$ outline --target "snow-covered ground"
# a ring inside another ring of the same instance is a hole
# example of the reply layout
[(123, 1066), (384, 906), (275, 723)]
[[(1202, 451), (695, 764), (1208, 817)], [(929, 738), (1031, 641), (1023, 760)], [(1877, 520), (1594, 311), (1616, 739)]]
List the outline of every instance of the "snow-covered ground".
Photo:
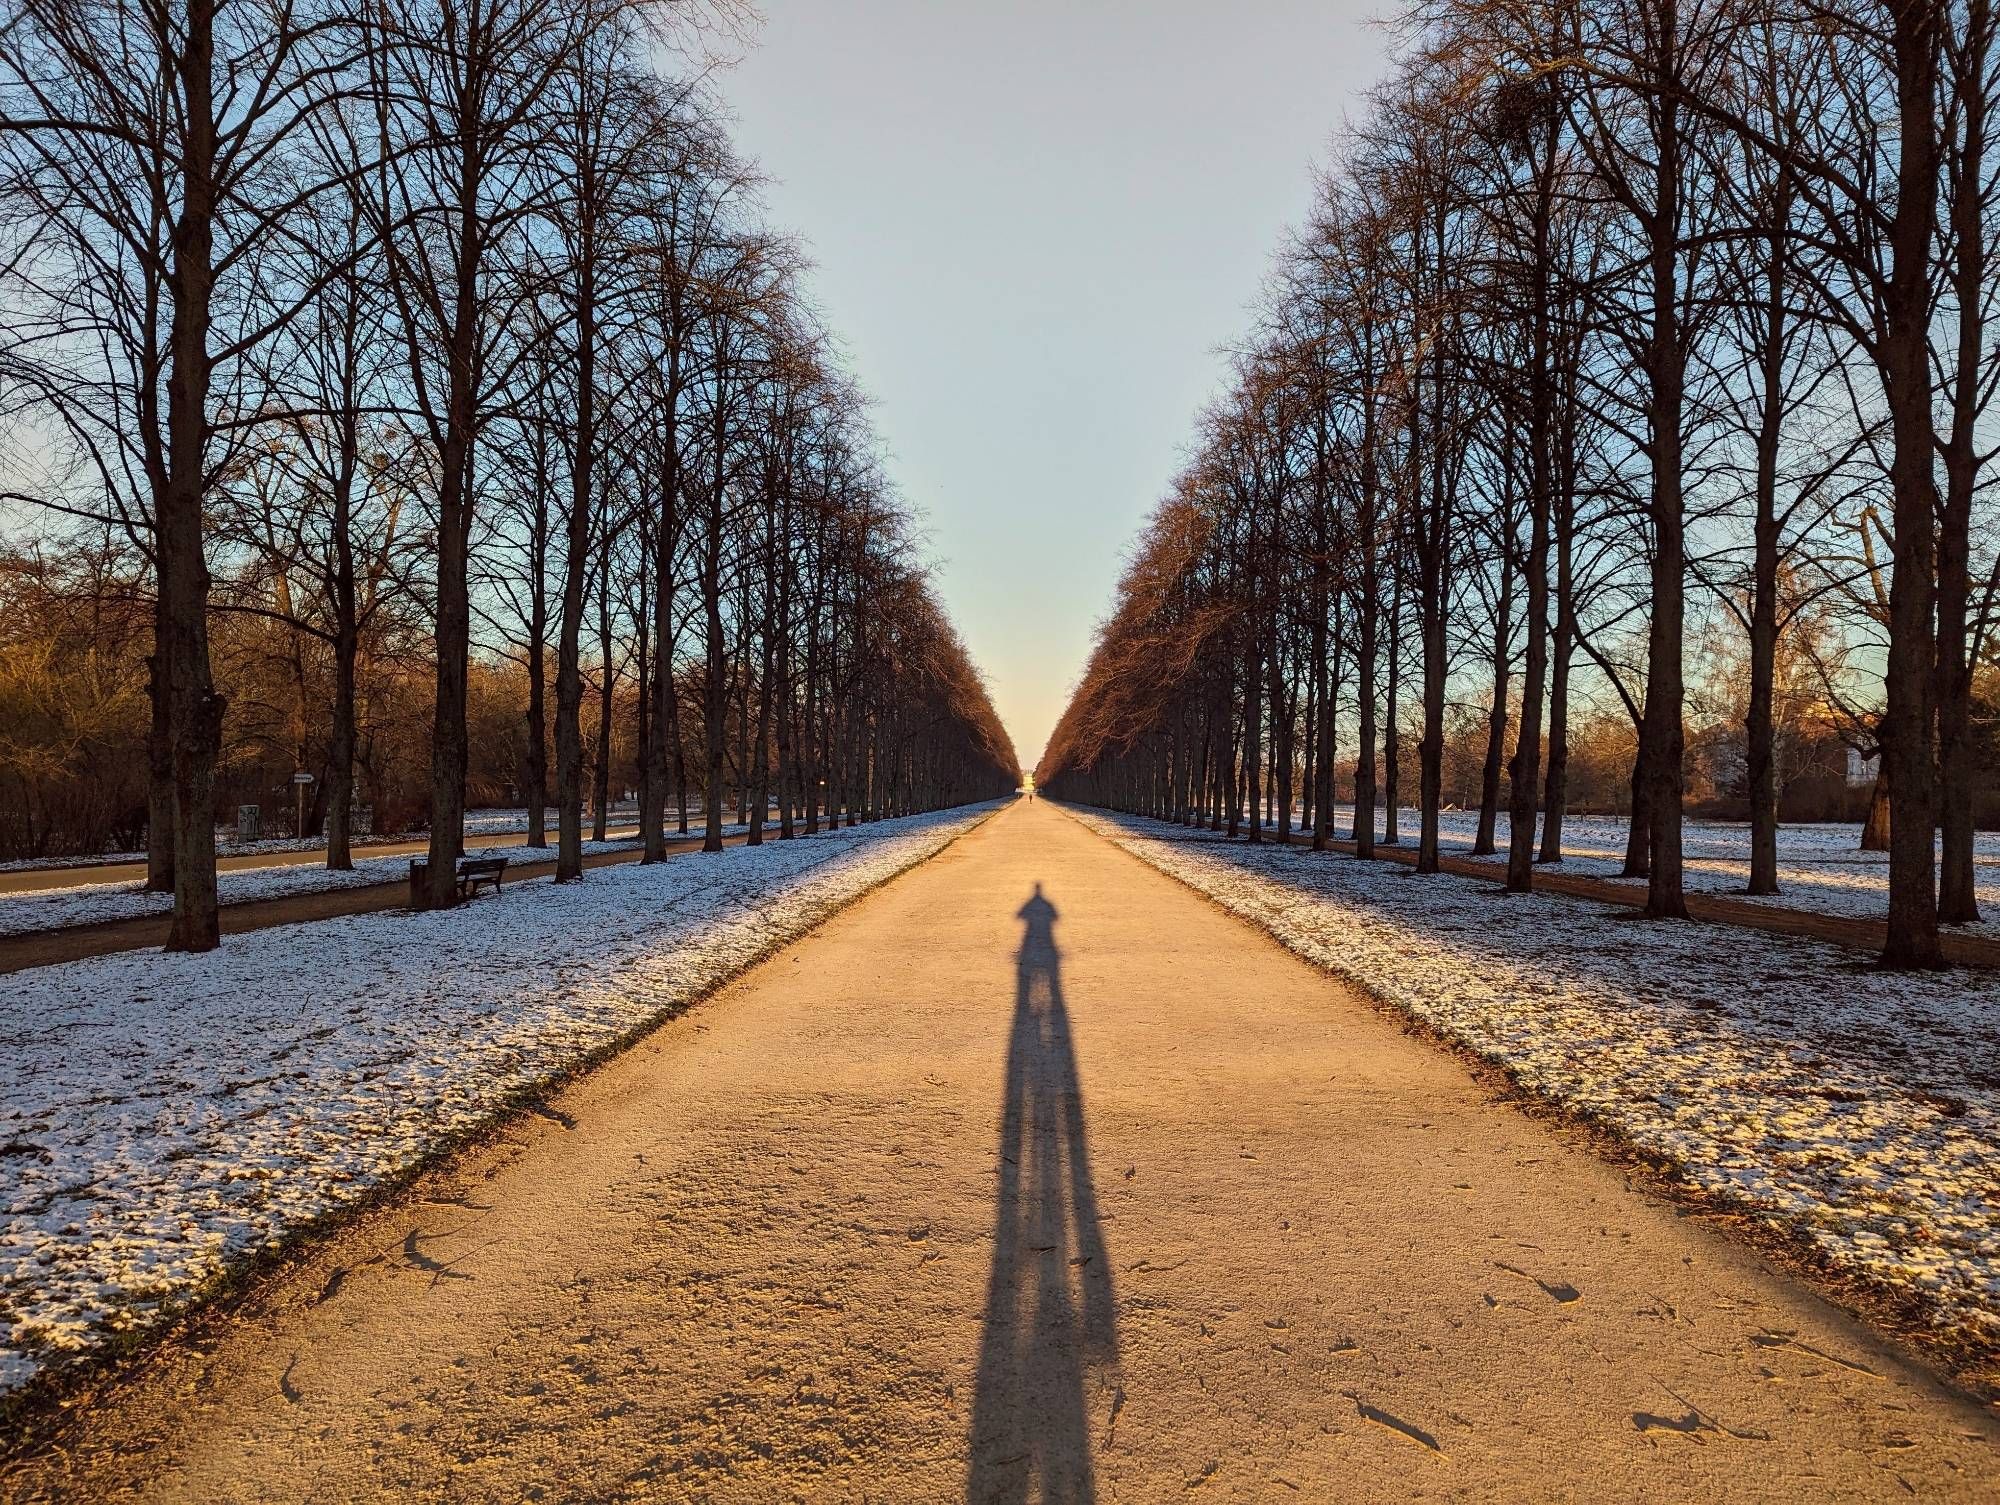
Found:
[[(1859, 850), (1860, 826), (1836, 823), (1781, 826), (1778, 835), (1779, 895), (1752, 898), (1744, 893), (1748, 881), (1750, 831), (1746, 823), (1690, 820), (1684, 824), (1685, 884), (1689, 891), (1732, 896), (1750, 902), (1830, 914), (1882, 919), (1887, 913), (1888, 853)], [(1560, 870), (1643, 886), (1644, 879), (1617, 879), (1625, 851), (1627, 824), (1622, 818), (1571, 815), (1564, 819), (1564, 861)], [(1964, 932), (2000, 936), (2000, 832), (1979, 832), (1975, 838), (1975, 883), (1984, 918)], [(1479, 822), (1477, 811), (1444, 811), (1440, 817), (1440, 842), (1446, 853), (1469, 858)], [(1399, 833), (1405, 846), (1416, 844), (1419, 815), (1407, 808), (1399, 813)], [(1497, 824), (1498, 855), (1474, 859), (1504, 865), (1509, 825), (1503, 809)], [(1336, 805), (1336, 834), (1344, 840), (1352, 830), (1352, 806)]]
[(208, 956), (123, 953), (0, 978), (0, 1393), (20, 1386), (55, 1356), (88, 1350), (114, 1331), (135, 1327), (310, 1221), (338, 1210), (504, 1108), (512, 1098), (698, 996), (868, 889), (939, 850), (993, 806), (886, 822), (772, 845), (598, 869), (573, 886), (535, 879), (448, 913), (378, 913), (234, 935)]
[[(169, 914), (173, 895), (146, 891), (140, 883), (128, 880), (0, 893), (0, 937)], [(405, 880), (411, 858), (407, 853), (374, 857), (356, 856), (352, 870), (339, 873), (311, 863), (218, 871), (218, 900), (223, 906)], [(553, 862), (556, 842), (551, 830), (547, 847), (489, 846), (472, 849), (471, 856), (504, 857), (513, 863)], [(634, 851), (642, 844), (636, 837), (621, 837), (601, 842), (583, 841), (584, 856)], [(746, 827), (728, 822), (721, 829), (725, 837), (741, 834)], [(669, 840), (681, 839), (670, 822)]]
[(1403, 866), (1238, 842), (1161, 823), (1073, 809), (1073, 813), (1132, 853), (1267, 930), (1307, 959), (1345, 977), (1512, 1073), (1526, 1088), (1612, 1130), (1696, 1184), (1804, 1237), (1837, 1269), (1920, 1299), (1938, 1322), (2000, 1343), (2000, 1030), (2000, 978), (1978, 971), (1903, 977), (1874, 972), (1838, 946), (1715, 925), (1643, 924), (1608, 908), (1556, 896), (1501, 897), (1470, 878), (1420, 879)]
[[(471, 809), (464, 814), (462, 829), (467, 835), (525, 832), (528, 827), (526, 808)], [(607, 823), (612, 826), (633, 824), (640, 817), (637, 804), (621, 805), (615, 804), (607, 808)], [(556, 823), (556, 810), (551, 807), (545, 811), (545, 823), (552, 841)], [(591, 818), (586, 810), (585, 820), (587, 825)], [(670, 824), (674, 815), (670, 810)]]
[[(275, 855), (288, 853), (325, 852), (327, 843), (323, 837), (276, 837), (247, 842), (235, 841), (233, 828), (219, 827), (215, 835), (218, 854), (225, 857)], [(142, 850), (86, 856), (19, 859), (0, 863), (0, 872), (53, 869), (144, 862), (148, 854)], [(489, 835), (528, 831), (526, 808), (493, 808), (466, 811), (461, 828), (466, 835)], [(377, 833), (356, 837), (351, 845), (358, 851), (371, 845), (400, 844), (426, 837), (425, 831), (417, 830), (395, 833)], [(610, 826), (628, 826), (638, 820), (637, 805), (613, 805), (606, 813)], [(557, 815), (552, 807), (545, 814), (545, 824), (553, 841)], [(669, 811), (670, 827), (676, 815)]]
[[(174, 903), (172, 894), (148, 892), (135, 882), (115, 882), (0, 894), (0, 936), (169, 914)], [(356, 857), (351, 871), (340, 872), (309, 864), (220, 871), (217, 876), (219, 903), (227, 905), (404, 880), (411, 859), (407, 854), (376, 857)], [(553, 861), (554, 841), (547, 848), (511, 847), (480, 848), (473, 854), (482, 857), (505, 857), (512, 862)], [(637, 849), (636, 839), (583, 843), (585, 855)]]

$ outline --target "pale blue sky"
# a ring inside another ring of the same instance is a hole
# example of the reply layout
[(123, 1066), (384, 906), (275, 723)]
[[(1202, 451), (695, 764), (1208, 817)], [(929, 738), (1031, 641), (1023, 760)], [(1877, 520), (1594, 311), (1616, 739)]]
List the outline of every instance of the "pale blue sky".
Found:
[(1080, 668), (1138, 525), (1172, 478), (1199, 406), (1213, 391), (1282, 231), (1308, 208), (1312, 168), (1381, 69), (1387, 38), (1366, 19), (1382, 9), (1370, 0), (1074, 0), (993, 0), (763, 0), (746, 52), (717, 82), (737, 117), (736, 140), (767, 171), (773, 220), (804, 235), (818, 267), (810, 287), (870, 394), (904, 494), (928, 518), (944, 599), (987, 677), (1025, 766), (1031, 768)]

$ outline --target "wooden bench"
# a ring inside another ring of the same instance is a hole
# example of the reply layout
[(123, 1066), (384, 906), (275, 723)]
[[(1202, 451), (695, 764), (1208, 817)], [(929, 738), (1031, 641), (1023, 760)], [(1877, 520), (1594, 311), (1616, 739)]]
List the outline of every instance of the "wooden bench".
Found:
[[(492, 883), (494, 893), (500, 893), (500, 880), (507, 875), (507, 859), (503, 857), (460, 857), (454, 874), (458, 881), (458, 896), (462, 899), (469, 899), (479, 892), (479, 884)], [(410, 909), (427, 909), (431, 908), (431, 865), (420, 858), (412, 858), (410, 864)]]
[(503, 877), (509, 861), (504, 857), (462, 857), (457, 861), (456, 872), (458, 892), (461, 899), (475, 897), (482, 883), (491, 885), (496, 894), (500, 892)]

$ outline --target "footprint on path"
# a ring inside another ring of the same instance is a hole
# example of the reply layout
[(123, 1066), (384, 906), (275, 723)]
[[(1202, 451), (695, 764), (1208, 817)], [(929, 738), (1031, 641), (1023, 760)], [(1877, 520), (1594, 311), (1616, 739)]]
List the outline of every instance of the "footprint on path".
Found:
[(1879, 1372), (1858, 1361), (1848, 1360), (1802, 1341), (1793, 1334), (1775, 1331), (1767, 1331), (1752, 1336), (1750, 1341), (1757, 1347), (1769, 1349), (1788, 1349), (1815, 1357), (1852, 1372), (1876, 1379), (1884, 1378)]
[(1709, 1433), (1739, 1441), (1766, 1442), (1772, 1440), (1767, 1432), (1734, 1428), (1724, 1423), (1671, 1388), (1665, 1391), (1677, 1404), (1687, 1408), (1681, 1416), (1671, 1416), (1644, 1411), (1633, 1411), (1632, 1418), (1635, 1428), (1642, 1433), (1666, 1432), (1686, 1437), (1700, 1444), (1707, 1440), (1699, 1434)]
[(556, 1124), (565, 1130), (575, 1130), (577, 1122), (573, 1116), (546, 1103), (532, 1102), (526, 1105), (526, 1111)]
[(1580, 1300), (1582, 1296), (1581, 1290), (1565, 1282), (1547, 1282), (1514, 1265), (1495, 1260), (1495, 1267), (1514, 1275), (1535, 1285), (1559, 1305), (1567, 1305)]
[(433, 1284), (446, 1279), (471, 1281), (475, 1277), (453, 1268), (457, 1261), (441, 1261), (423, 1253), (419, 1247), (420, 1242), (426, 1239), (448, 1237), (459, 1230), (446, 1230), (440, 1233), (431, 1233), (412, 1228), (401, 1246), (407, 1266), (431, 1275)]
[(1447, 1457), (1441, 1444), (1435, 1436), (1414, 1424), (1366, 1402), (1356, 1392), (1343, 1391), (1356, 1405), (1358, 1414), (1362, 1420), (1391, 1432), (1424, 1448), (1441, 1459)]
[(1698, 1434), (1704, 1431), (1718, 1430), (1696, 1411), (1690, 1410), (1683, 1417), (1675, 1418), (1637, 1410), (1631, 1415), (1635, 1428), (1642, 1433), (1666, 1432), (1686, 1436), (1698, 1443), (1704, 1441)]

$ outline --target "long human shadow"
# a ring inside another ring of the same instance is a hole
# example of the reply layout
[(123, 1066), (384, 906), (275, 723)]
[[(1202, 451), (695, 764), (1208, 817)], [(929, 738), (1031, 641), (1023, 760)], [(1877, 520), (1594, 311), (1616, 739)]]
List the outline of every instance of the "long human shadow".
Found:
[(1006, 1073), (992, 1262), (971, 1422), (967, 1497), (973, 1502), (1091, 1502), (1095, 1497), (1085, 1379), (1091, 1369), (1117, 1360), (1114, 1290), (1091, 1173), (1085, 1118), (1054, 933), (1058, 912), (1038, 884), (1017, 916), (1025, 927), (1017, 960), (1017, 989)]

